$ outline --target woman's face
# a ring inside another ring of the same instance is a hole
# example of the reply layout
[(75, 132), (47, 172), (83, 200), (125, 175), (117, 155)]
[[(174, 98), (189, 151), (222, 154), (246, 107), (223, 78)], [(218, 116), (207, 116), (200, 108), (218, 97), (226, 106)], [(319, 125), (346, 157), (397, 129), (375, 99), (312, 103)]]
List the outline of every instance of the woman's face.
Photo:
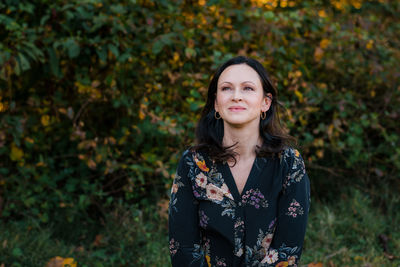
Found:
[[(216, 110), (224, 121), (234, 127), (242, 127), (247, 125), (256, 120), (257, 126), (260, 118), (260, 113), (268, 110), (271, 104), (270, 98), (266, 97), (264, 94), (260, 78), (257, 72), (252, 68), (246, 64), (236, 64), (228, 67), (222, 72), (218, 80), (216, 98), (214, 105)], [(268, 96), (272, 98), (272, 94), (267, 94)]]

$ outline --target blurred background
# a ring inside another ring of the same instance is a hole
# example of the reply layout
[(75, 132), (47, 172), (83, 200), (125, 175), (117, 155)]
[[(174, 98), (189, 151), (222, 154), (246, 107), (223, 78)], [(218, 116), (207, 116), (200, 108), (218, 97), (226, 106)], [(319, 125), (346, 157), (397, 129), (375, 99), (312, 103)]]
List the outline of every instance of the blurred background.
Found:
[(174, 1), (158, 0), (1, 0), (0, 5), (0, 266), (170, 266), (167, 230), (167, 214), (170, 189), (181, 153), (194, 139), (194, 129), (205, 101), (208, 83), (213, 73), (222, 62), (237, 55), (253, 57), (264, 65), (279, 91), (278, 98), (286, 108), (281, 115), (291, 134), (298, 138), (300, 152), (305, 160), (312, 187), (312, 201), (308, 227), (300, 266), (400, 266), (400, 128), (400, 1), (382, 0), (254, 0)]

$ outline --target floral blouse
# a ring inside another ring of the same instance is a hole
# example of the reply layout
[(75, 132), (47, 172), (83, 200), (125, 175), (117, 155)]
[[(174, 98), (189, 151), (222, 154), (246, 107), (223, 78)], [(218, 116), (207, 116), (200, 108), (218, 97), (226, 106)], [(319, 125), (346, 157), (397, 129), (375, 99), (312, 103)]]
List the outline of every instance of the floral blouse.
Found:
[(280, 157), (276, 159), (256, 157), (242, 193), (239, 192), (227, 162), (221, 163), (215, 163), (206, 155), (199, 152), (186, 150), (180, 159), (172, 187), (169, 208), (169, 245), (172, 265), (177, 267), (196, 266), (225, 266), (229, 267), (244, 266), (297, 266), (301, 254), (306, 228), (310, 202), (310, 185), (303, 160), (298, 151), (292, 148), (286, 148)]

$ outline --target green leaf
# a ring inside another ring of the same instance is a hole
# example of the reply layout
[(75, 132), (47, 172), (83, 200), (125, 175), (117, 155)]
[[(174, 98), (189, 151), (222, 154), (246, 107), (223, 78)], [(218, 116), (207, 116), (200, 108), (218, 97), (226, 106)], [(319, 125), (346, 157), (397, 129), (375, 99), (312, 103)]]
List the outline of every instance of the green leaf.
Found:
[(117, 47), (116, 46), (112, 44), (108, 44), (108, 47), (111, 52), (111, 54), (112, 52), (117, 59), (119, 55), (119, 51)]
[(105, 46), (101, 47), (98, 47), (98, 49), (96, 49), (96, 53), (101, 61), (106, 62), (107, 62), (107, 50)]
[(17, 247), (12, 250), (12, 255), (15, 257), (19, 257), (23, 255), (23, 253), (21, 249)]
[(50, 69), (53, 74), (54, 75), (58, 77), (62, 76), (61, 75), (59, 65), (59, 59), (58, 57), (55, 49), (51, 47), (48, 47), (47, 50), (49, 57), (49, 61)]
[(64, 44), (64, 48), (68, 50), (68, 54), (70, 59), (75, 58), (79, 55), (80, 51), (80, 49), (79, 44), (75, 41), (77, 40), (72, 39), (68, 39)]
[(159, 40), (155, 42), (154, 43), (152, 47), (152, 49), (153, 53), (157, 55), (158, 54), (159, 54), (165, 45), (162, 40)]

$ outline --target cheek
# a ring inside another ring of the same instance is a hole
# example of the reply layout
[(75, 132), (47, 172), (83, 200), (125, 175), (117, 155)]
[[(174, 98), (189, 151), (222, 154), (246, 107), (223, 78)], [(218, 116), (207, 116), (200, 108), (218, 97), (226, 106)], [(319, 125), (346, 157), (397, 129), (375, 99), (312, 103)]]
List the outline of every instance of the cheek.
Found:
[(262, 98), (260, 101), (261, 96), (256, 96), (252, 97), (251, 99), (249, 99), (252, 104), (253, 107), (256, 108), (262, 107), (265, 103), (265, 102)]
[(229, 97), (225, 95), (221, 94), (219, 95), (218, 95), (216, 99), (216, 103), (220, 106), (222, 106), (227, 102), (229, 101)]

